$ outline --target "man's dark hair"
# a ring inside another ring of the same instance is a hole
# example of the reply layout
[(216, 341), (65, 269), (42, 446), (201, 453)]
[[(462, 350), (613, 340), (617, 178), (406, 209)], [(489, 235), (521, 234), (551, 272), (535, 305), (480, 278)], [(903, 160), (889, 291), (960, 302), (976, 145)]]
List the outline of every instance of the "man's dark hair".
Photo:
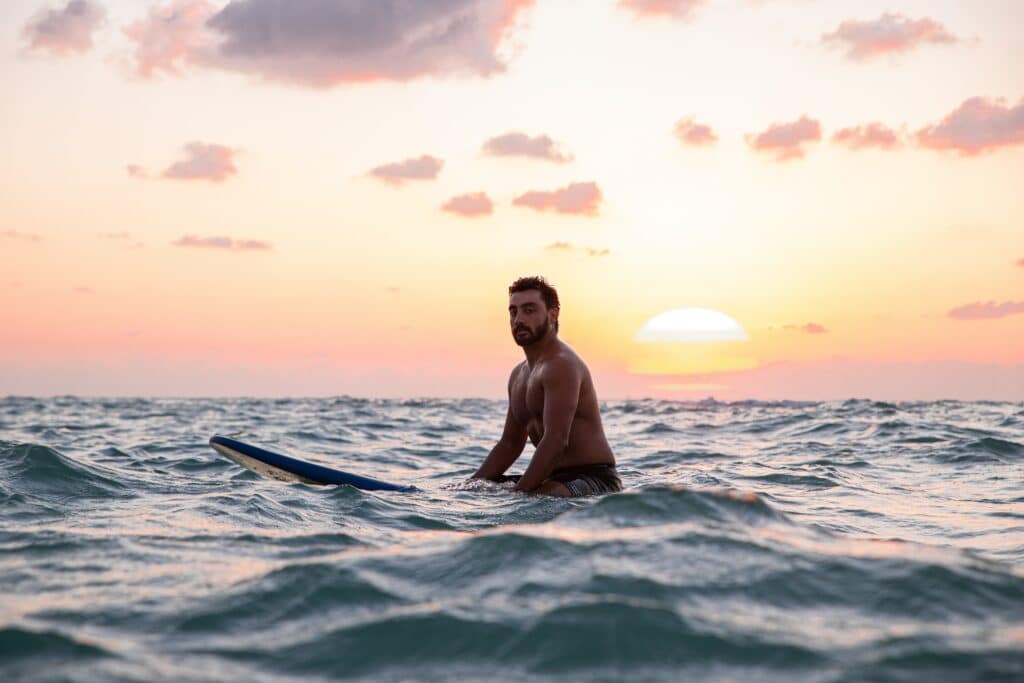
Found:
[(522, 277), (513, 282), (508, 291), (509, 295), (518, 292), (529, 290), (538, 290), (546, 306), (549, 310), (555, 308), (560, 308), (558, 294), (555, 288), (550, 285), (542, 276), (530, 276), (526, 277)]

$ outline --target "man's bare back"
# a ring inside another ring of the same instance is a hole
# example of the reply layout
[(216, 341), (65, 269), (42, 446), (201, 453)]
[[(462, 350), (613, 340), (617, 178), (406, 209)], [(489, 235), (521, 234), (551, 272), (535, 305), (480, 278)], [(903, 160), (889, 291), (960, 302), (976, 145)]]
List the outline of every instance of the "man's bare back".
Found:
[(555, 306), (548, 307), (540, 289), (525, 289), (511, 293), (509, 307), (511, 329), (516, 343), (523, 347), (527, 359), (513, 369), (508, 384), (509, 406), (502, 437), (473, 477), (495, 480), (516, 480), (503, 474), (521, 454), (528, 437), (536, 448), (528, 468), (517, 480), (517, 490), (563, 496), (619, 490), (621, 485), (614, 467), (615, 458), (604, 434), (597, 397), (589, 370), (581, 358), (566, 344), (557, 338), (557, 293), (554, 297)]

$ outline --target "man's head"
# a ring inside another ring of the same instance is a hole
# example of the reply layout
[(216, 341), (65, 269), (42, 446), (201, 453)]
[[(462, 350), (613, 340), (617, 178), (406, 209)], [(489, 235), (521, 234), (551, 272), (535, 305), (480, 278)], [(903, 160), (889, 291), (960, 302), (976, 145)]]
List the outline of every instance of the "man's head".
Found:
[(557, 291), (540, 276), (518, 278), (509, 288), (509, 305), (510, 325), (515, 343), (521, 346), (528, 346), (542, 340), (553, 327), (553, 334), (557, 334), (560, 308)]

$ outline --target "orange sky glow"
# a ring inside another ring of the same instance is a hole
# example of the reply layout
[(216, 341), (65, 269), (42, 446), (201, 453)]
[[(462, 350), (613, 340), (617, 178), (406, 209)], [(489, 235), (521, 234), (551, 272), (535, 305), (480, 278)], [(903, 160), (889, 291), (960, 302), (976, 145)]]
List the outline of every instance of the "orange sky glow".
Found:
[[(811, 2), (807, 0), (464, 0), (390, 12), (393, 0), (160, 0), (17, 0), (0, 4), (0, 138), (0, 395), (504, 396), (509, 369), (523, 357), (507, 329), (507, 286), (520, 275), (543, 274), (558, 287), (562, 302), (560, 335), (589, 362), (601, 398), (838, 399), (1024, 399), (1024, 41), (1024, 5), (1014, 0)], [(708, 309), (735, 320), (745, 339), (643, 342), (636, 334), (653, 316), (676, 309)]]

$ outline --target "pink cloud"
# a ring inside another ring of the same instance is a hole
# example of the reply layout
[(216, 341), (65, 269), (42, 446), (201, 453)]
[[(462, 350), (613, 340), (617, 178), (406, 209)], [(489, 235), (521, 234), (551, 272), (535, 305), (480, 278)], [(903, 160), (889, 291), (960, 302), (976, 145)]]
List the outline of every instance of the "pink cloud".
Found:
[(887, 150), (895, 149), (903, 144), (900, 135), (895, 131), (878, 122), (873, 122), (864, 125), (841, 129), (832, 136), (831, 140), (833, 144), (845, 146), (853, 150), (858, 150), (872, 148)]
[(677, 19), (689, 19), (695, 10), (705, 4), (707, 0), (620, 0), (619, 7), (632, 12), (639, 17), (673, 17)]
[(710, 127), (706, 125), (697, 123), (691, 118), (685, 118), (680, 120), (675, 124), (674, 131), (675, 135), (680, 142), (686, 145), (693, 146), (706, 146), (714, 144), (718, 139), (716, 135)]
[(559, 213), (595, 216), (604, 197), (595, 181), (582, 183), (573, 183), (565, 187), (552, 191), (529, 191), (513, 200), (513, 205), (531, 208), (540, 211), (553, 210)]
[(1024, 98), (1013, 107), (1009, 107), (1004, 99), (991, 99), (980, 97), (973, 97), (966, 100), (940, 122), (924, 128), (917, 132), (915, 137), (919, 146), (940, 151), (955, 151), (964, 156), (971, 156), (992, 150), (1024, 143)]
[(507, 68), (497, 49), (533, 0), (461, 0), (457, 2), (407, 2), (403, 0), (347, 0), (343, 2), (280, 0), (231, 0), (218, 9), (204, 0), (174, 0), (125, 30), (136, 44), (137, 71), (144, 76), (159, 70), (177, 73), (180, 65), (191, 64), (253, 75), (261, 79), (313, 87), (328, 87), (344, 83), (384, 80), (403, 81), (429, 75), (474, 75), (488, 77)]
[(398, 186), (409, 180), (429, 180), (436, 179), (443, 167), (444, 161), (429, 155), (423, 155), (417, 158), (412, 158), (376, 167), (369, 172), (370, 175), (390, 184)]
[(162, 172), (162, 177), (170, 179), (187, 180), (208, 180), (214, 182), (222, 182), (232, 175), (237, 174), (237, 169), (234, 165), (233, 158), (238, 152), (222, 145), (193, 142), (184, 146), (186, 158), (174, 163)]
[(853, 60), (860, 61), (888, 54), (904, 53), (922, 44), (950, 44), (959, 42), (958, 38), (946, 30), (943, 25), (929, 18), (912, 20), (899, 13), (884, 13), (878, 19), (865, 21), (847, 20), (841, 23), (835, 31), (822, 36), (822, 42), (828, 45), (838, 45), (847, 48), (847, 57)]
[(573, 160), (573, 156), (563, 150), (553, 139), (546, 135), (540, 135), (532, 137), (520, 132), (511, 132), (491, 139), (483, 145), (483, 153), (495, 156), (517, 156), (526, 157), (561, 163), (566, 163)]
[(212, 37), (206, 29), (205, 24), (217, 11), (207, 0), (171, 0), (165, 4), (151, 7), (147, 17), (124, 28), (123, 32), (135, 45), (135, 73), (144, 78), (149, 78), (161, 71), (171, 75), (180, 75), (182, 66), (203, 64), (208, 60), (213, 42)]
[(570, 241), (557, 241), (545, 246), (545, 249), (550, 251), (573, 252), (584, 252), (589, 256), (593, 256), (597, 257), (610, 255), (610, 250), (606, 248), (597, 248), (573, 245)]
[(783, 329), (803, 332), (807, 334), (823, 334), (827, 333), (827, 328), (820, 324), (812, 322), (810, 322), (803, 325), (790, 324), (783, 325)]
[(92, 48), (92, 34), (104, 23), (106, 12), (102, 7), (88, 0), (71, 0), (61, 9), (42, 9), (29, 22), (24, 29), (23, 34), (32, 50), (46, 51), (58, 56), (63, 56), (73, 53), (84, 53)]
[(481, 192), (460, 195), (452, 198), (442, 205), (443, 210), (465, 217), (475, 217), (489, 215), (493, 214), (493, 203), (485, 193)]
[(1004, 302), (997, 305), (993, 300), (984, 303), (978, 302), (967, 304), (950, 310), (948, 316), (954, 319), (965, 320), (999, 319), (1013, 314), (1024, 313), (1024, 302)]
[(775, 161), (785, 161), (804, 158), (806, 152), (804, 147), (810, 143), (819, 141), (822, 137), (820, 122), (803, 115), (799, 120), (787, 123), (777, 123), (772, 125), (766, 130), (760, 133), (747, 136), (747, 142), (755, 151), (775, 154)]
[(10, 239), (37, 242), (43, 241), (40, 235), (33, 233), (28, 233), (12, 230), (6, 230), (4, 231), (0, 231), (0, 237)]
[(1024, 258), (1019, 259), (1016, 264), (1019, 267), (1024, 268)]
[(195, 235), (185, 235), (172, 243), (172, 245), (182, 247), (206, 248), (239, 251), (268, 251), (273, 249), (272, 244), (264, 241), (250, 240), (235, 240), (231, 238), (221, 236), (203, 237)]
[(97, 236), (102, 239), (117, 242), (121, 244), (126, 248), (137, 249), (144, 247), (143, 242), (133, 241), (132, 242), (130, 233), (126, 232), (120, 232), (116, 233), (98, 233)]
[(137, 178), (148, 178), (148, 172), (142, 167), (138, 165), (132, 164), (126, 165), (126, 170), (129, 176)]

